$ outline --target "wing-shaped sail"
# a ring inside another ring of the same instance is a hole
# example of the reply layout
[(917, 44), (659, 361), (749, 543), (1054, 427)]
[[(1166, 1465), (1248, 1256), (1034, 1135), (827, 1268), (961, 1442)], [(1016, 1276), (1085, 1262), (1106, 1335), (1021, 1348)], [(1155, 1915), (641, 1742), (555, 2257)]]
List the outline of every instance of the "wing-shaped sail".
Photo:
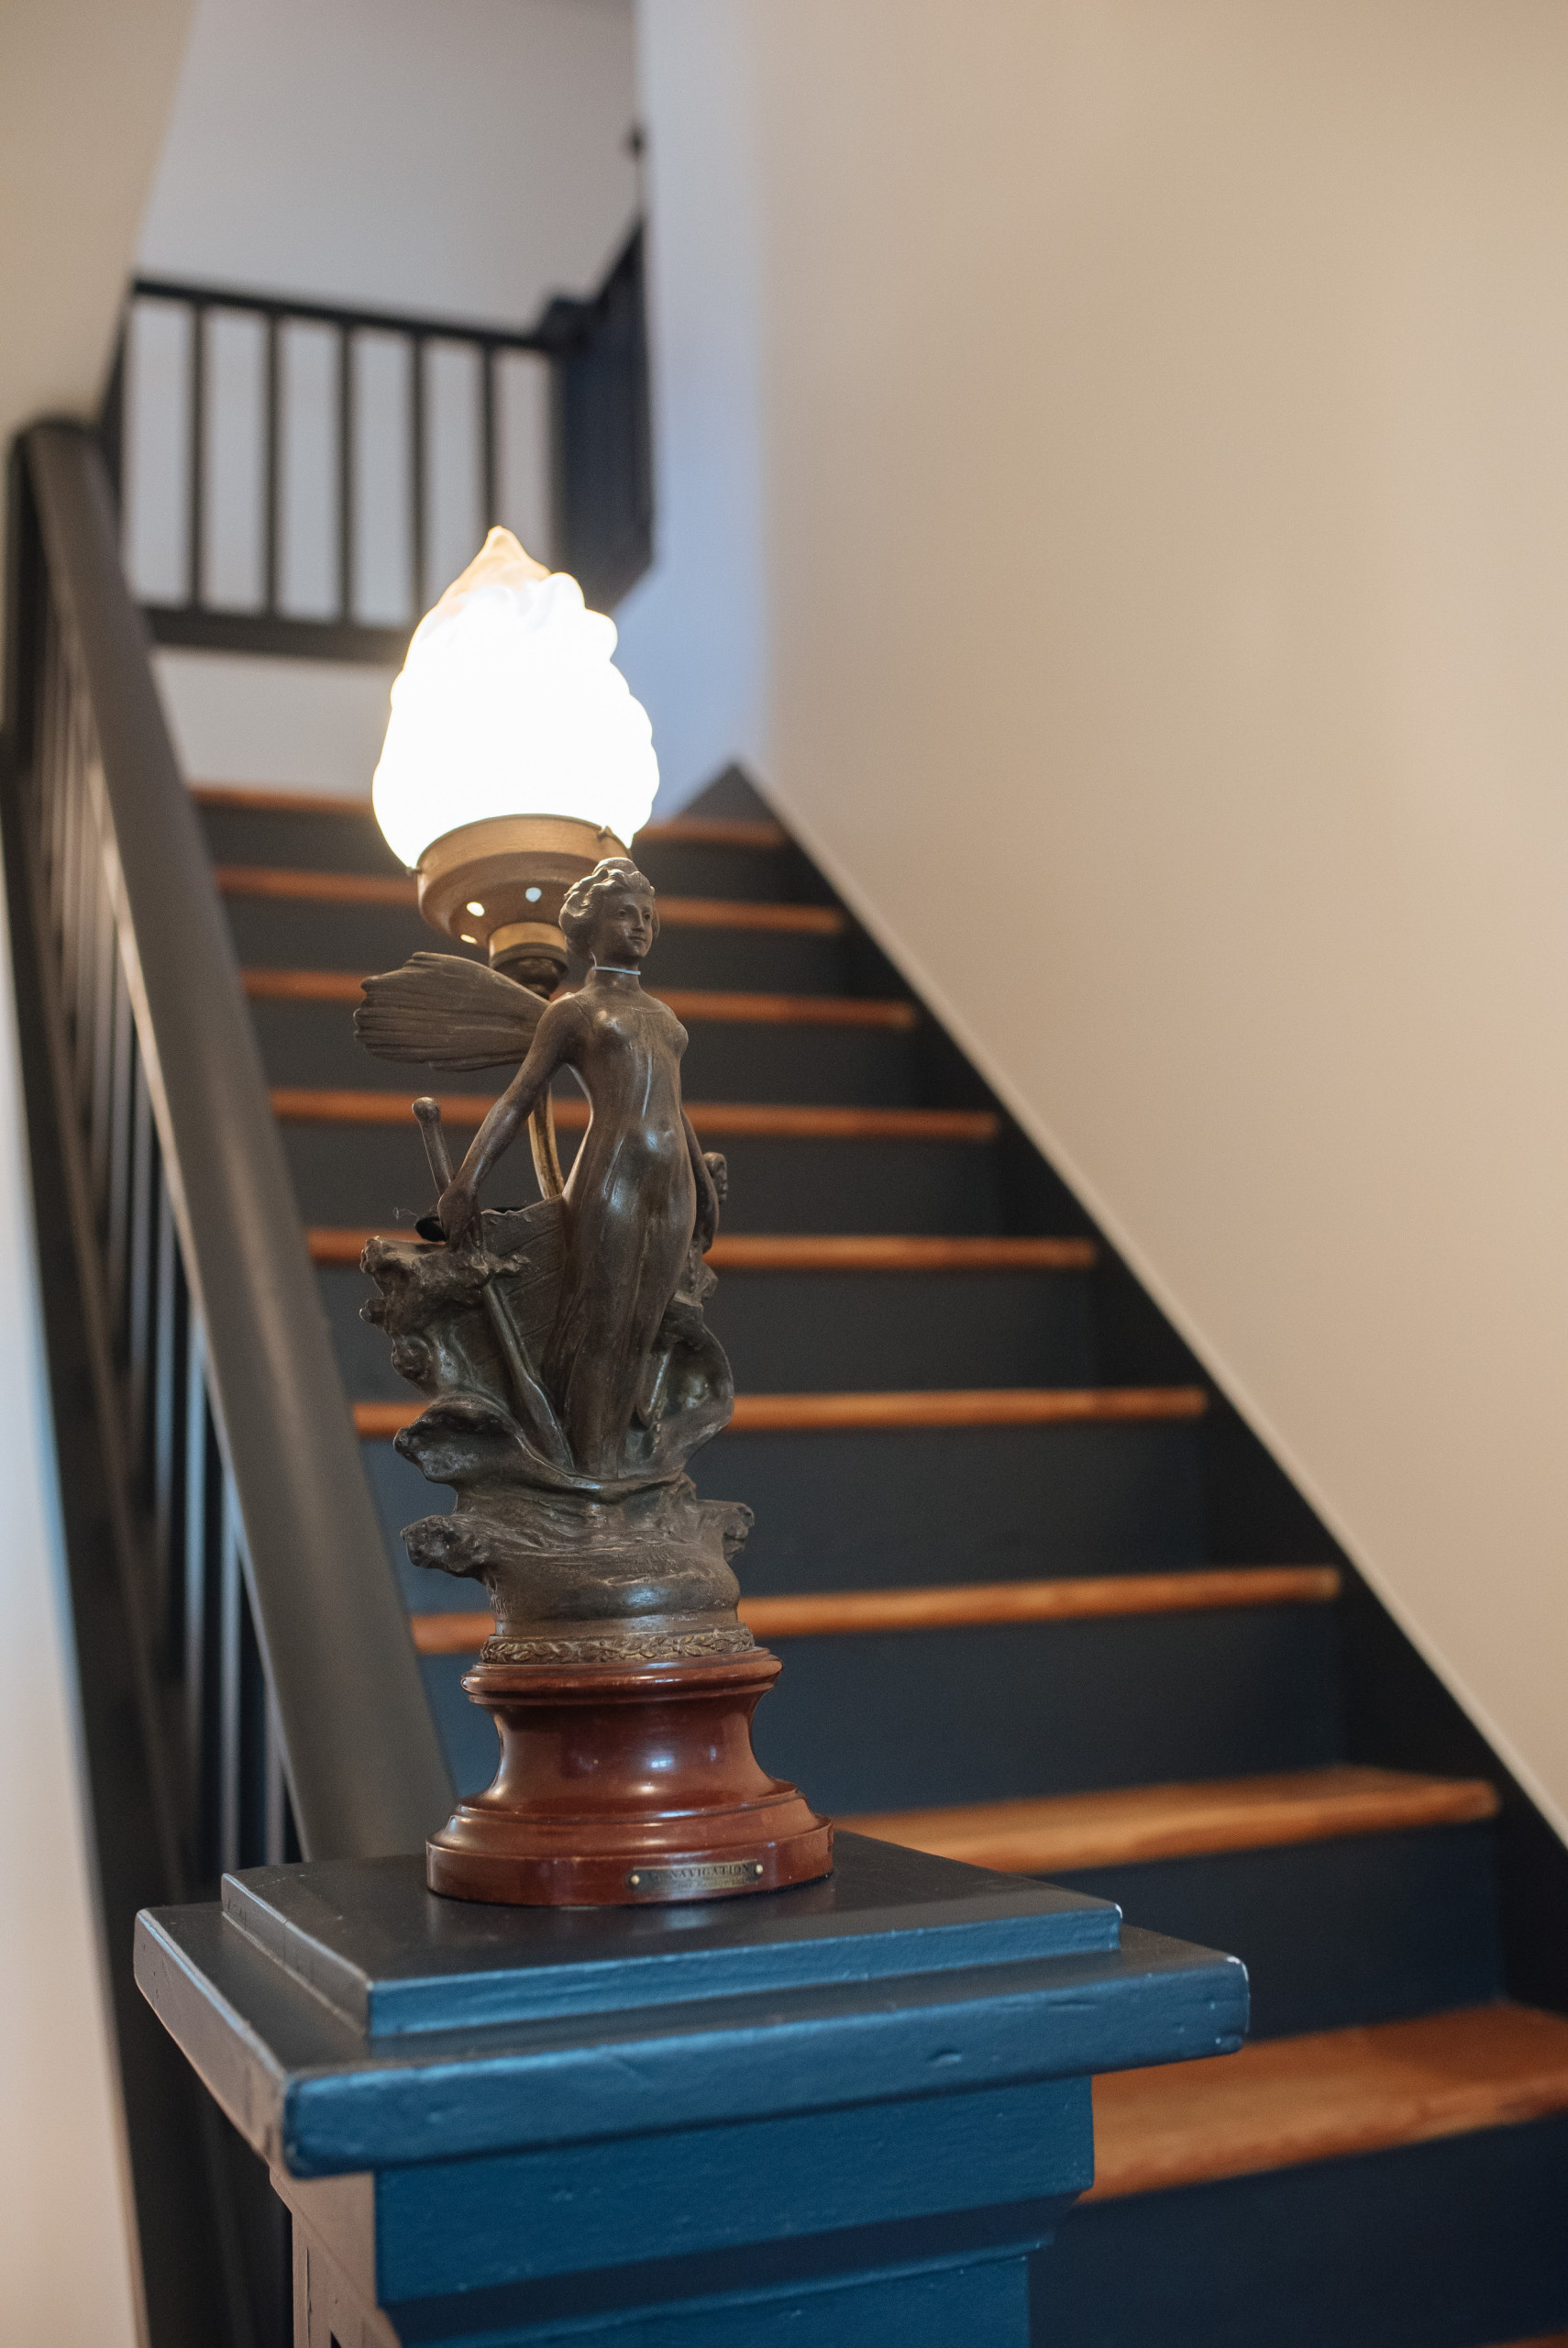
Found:
[(472, 1070), (520, 1061), (525, 1057), (545, 1006), (543, 1000), (501, 972), (463, 958), (419, 951), (402, 969), (363, 980), (364, 1002), (355, 1012), (356, 1035), (366, 1049), (385, 1059), (459, 1070)]

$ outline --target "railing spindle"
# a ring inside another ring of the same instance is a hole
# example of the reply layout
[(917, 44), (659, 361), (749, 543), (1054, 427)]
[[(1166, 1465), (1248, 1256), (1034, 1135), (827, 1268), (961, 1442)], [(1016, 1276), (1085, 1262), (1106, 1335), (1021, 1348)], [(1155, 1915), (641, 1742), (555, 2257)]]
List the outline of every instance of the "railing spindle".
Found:
[(206, 305), (199, 303), (191, 305), (189, 359), (187, 606), (194, 611), (204, 602), (204, 499), (205, 444)]
[(158, 1191), (153, 1113), (142, 1056), (136, 1053), (133, 1089), (133, 1136), (131, 1155), (130, 1244), (127, 1333), (128, 1451), (133, 1463), (141, 1468), (147, 1453), (149, 1401), (155, 1390), (152, 1348), (157, 1309), (153, 1285), (157, 1254)]
[(92, 1044), (88, 1113), (89, 1161), (95, 1214), (100, 1235), (106, 1239), (109, 1221), (109, 1191), (117, 963), (107, 886), (100, 856), (94, 858), (92, 875), (92, 925), (95, 949), (92, 1004)]
[(241, 1865), (241, 1810), (243, 1741), (242, 1612), (244, 1600), (238, 1515), (229, 1479), (223, 1475), (218, 1593), (220, 1654), (218, 1689), (219, 1866), (226, 1872)]
[(118, 1358), (124, 1363), (127, 1312), (128, 1237), (132, 1201), (131, 1162), (135, 1069), (135, 1034), (128, 986), (117, 953), (112, 953), (113, 996), (109, 1137), (107, 1176), (105, 1266), (112, 1331)]
[(354, 559), (354, 456), (353, 435), (354, 402), (354, 337), (347, 326), (337, 335), (337, 477), (338, 601), (340, 619), (347, 624), (353, 620), (355, 593)]
[(278, 612), (281, 478), (280, 474), (281, 382), (280, 319), (274, 312), (265, 317), (263, 535), (264, 555), (264, 611), (271, 616)]
[(410, 605), (411, 626), (417, 623), (425, 605), (426, 562), (425, 360), (426, 346), (425, 336), (416, 334), (410, 338), (410, 369), (409, 436), (410, 450)]
[(485, 342), (480, 349), (480, 372), (482, 492), (484, 526), (486, 533), (499, 522), (496, 392), (497, 349), (493, 342)]
[(172, 1587), (176, 1534), (175, 1503), (176, 1465), (180, 1448), (182, 1395), (178, 1371), (179, 1326), (182, 1283), (173, 1217), (167, 1185), (160, 1169), (158, 1194), (155, 1346), (152, 1368), (152, 1409), (146, 1464), (151, 1506), (159, 1622), (171, 1630), (171, 1613), (184, 1611)]

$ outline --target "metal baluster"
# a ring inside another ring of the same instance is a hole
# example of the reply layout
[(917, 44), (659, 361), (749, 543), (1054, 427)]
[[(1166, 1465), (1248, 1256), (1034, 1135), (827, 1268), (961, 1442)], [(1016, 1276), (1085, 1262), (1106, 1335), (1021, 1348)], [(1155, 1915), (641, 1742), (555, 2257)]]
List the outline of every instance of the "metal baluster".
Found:
[(416, 624), (424, 610), (426, 564), (425, 468), (425, 339), (421, 334), (411, 338), (410, 448), (411, 460), (411, 622)]
[(61, 687), (59, 631), (51, 604), (46, 605), (43, 623), (43, 676), (39, 692), (39, 737), (35, 789), (39, 795), (38, 819), (43, 856), (45, 892), (48, 908), (48, 943), (58, 950), (61, 923), (61, 875), (62, 863), (64, 809), (58, 771)]
[(64, 709), (57, 751), (55, 788), (61, 803), (61, 868), (59, 884), (58, 944), (61, 976), (61, 991), (70, 1041), (73, 1042), (75, 1017), (74, 963), (77, 941), (77, 877), (79, 861), (77, 846), (81, 814), (70, 757), (71, 712), (68, 703)]
[(278, 610), (280, 529), (280, 450), (281, 423), (279, 319), (275, 314), (268, 314), (265, 323), (264, 514), (264, 609), (270, 616)]
[(193, 302), (190, 316), (189, 378), (188, 553), (188, 606), (194, 610), (204, 602), (204, 575), (205, 418), (206, 305)]
[(73, 1089), (79, 1111), (84, 1104), (84, 1082), (87, 1068), (95, 934), (92, 919), (91, 882), (92, 822), (85, 789), (84, 760), (81, 754), (79, 709), (74, 709), (71, 735), (71, 756), (65, 777), (73, 812), (70, 886), (70, 948), (69, 990)]
[(264, 1779), (263, 1863), (271, 1866), (284, 1863), (288, 1840), (289, 1805), (283, 1764), (282, 1738), (275, 1704), (270, 1687), (267, 1691), (264, 1719)]
[(210, 1644), (208, 1606), (207, 1477), (209, 1456), (204, 1333), (193, 1313), (187, 1350), (183, 1444), (185, 1475), (184, 1604), (184, 1715), (193, 1854), (197, 1876), (207, 1874), (210, 1844), (207, 1759), (209, 1714), (207, 1659)]
[(352, 621), (354, 595), (354, 493), (353, 471), (353, 338), (350, 328), (340, 328), (337, 338), (337, 505), (339, 613), (344, 623)]
[(151, 1375), (151, 1413), (148, 1446), (141, 1459), (151, 1505), (159, 1622), (171, 1629), (170, 1615), (179, 1602), (171, 1584), (176, 1538), (175, 1489), (181, 1399), (177, 1360), (183, 1282), (171, 1197), (160, 1164), (158, 1185), (156, 1312)]
[(220, 1583), (219, 1742), (219, 1866), (225, 1872), (240, 1866), (243, 1741), (242, 1621), (244, 1600), (238, 1511), (230, 1479), (223, 1468)]
[(240, 1595), (239, 1684), (237, 1755), (238, 1810), (237, 1864), (251, 1866), (265, 1861), (268, 1838), (270, 1746), (270, 1705), (267, 1680), (249, 1596), (248, 1557), (237, 1503), (235, 1508)]
[(139, 1049), (136, 1050), (132, 1091), (132, 1126), (129, 1224), (130, 1234), (127, 1329), (128, 1451), (139, 1467), (144, 1463), (149, 1395), (153, 1386), (152, 1334), (155, 1325), (153, 1283), (157, 1207), (153, 1117), (144, 1063)]
[(118, 1359), (123, 1363), (128, 1316), (127, 1278), (129, 1225), (132, 1203), (132, 1134), (134, 1109), (135, 1035), (129, 991), (116, 938), (112, 940), (113, 1000), (109, 1135), (107, 1174), (106, 1278), (113, 1340)]
[(96, 1223), (101, 1239), (107, 1235), (116, 986), (119, 969), (113, 915), (100, 855), (94, 858), (91, 874), (93, 926), (95, 936), (92, 1052), (88, 1115), (89, 1163)]
[(496, 346), (487, 343), (480, 346), (481, 378), (481, 449), (484, 526), (486, 533), (499, 522), (496, 409)]
[(56, 615), (50, 609), (49, 636), (51, 659), (50, 735), (47, 772), (53, 814), (54, 849), (50, 888), (51, 935), (56, 952), (63, 958), (71, 853), (72, 802), (68, 774), (69, 715), (69, 686), (64, 642)]
[(84, 819), (80, 842), (77, 979), (78, 1010), (75, 1041), (76, 1097), (91, 1175), (91, 1122), (95, 1063), (99, 978), (102, 958), (102, 932), (94, 884), (95, 843), (83, 780), (79, 771), (74, 786), (83, 803)]

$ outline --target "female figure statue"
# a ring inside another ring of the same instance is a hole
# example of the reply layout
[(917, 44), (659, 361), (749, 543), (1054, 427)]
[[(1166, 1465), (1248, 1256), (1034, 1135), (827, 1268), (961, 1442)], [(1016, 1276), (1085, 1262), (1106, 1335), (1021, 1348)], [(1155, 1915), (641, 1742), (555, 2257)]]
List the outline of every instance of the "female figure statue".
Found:
[(641, 967), (658, 933), (653, 889), (629, 858), (607, 858), (567, 893), (559, 922), (569, 943), (591, 959), (585, 984), (547, 1005), (521, 1068), (489, 1113), (438, 1206), (448, 1244), (461, 1246), (477, 1221), (479, 1188), (562, 1067), (575, 1069), (588, 1094), (592, 1119), (564, 1189), (566, 1259), (556, 1317), (542, 1367), (578, 1470), (609, 1479), (621, 1473), (624, 1446), (655, 1345), (695, 1238), (705, 1252), (717, 1231), (718, 1195), (680, 1101), (679, 1067), (688, 1034), (670, 1010), (641, 989)]

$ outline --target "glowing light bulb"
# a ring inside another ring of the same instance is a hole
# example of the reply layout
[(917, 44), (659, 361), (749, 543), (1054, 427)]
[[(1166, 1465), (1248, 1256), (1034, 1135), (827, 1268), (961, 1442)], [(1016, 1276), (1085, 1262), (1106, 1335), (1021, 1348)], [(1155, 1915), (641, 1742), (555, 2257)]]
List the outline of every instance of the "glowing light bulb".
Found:
[(485, 912), (484, 904), (476, 901), (469, 900), (466, 906), (467, 912), (472, 915), (482, 918)]
[(420, 623), (392, 694), (392, 713), (372, 792), (375, 813), (392, 848), (412, 869), (431, 843), (460, 826), (494, 817), (537, 814), (576, 818), (607, 829), (626, 844), (646, 819), (659, 779), (648, 718), (612, 661), (617, 632), (608, 616), (587, 611), (576, 580), (536, 563), (510, 531), (492, 528), (480, 552)]

